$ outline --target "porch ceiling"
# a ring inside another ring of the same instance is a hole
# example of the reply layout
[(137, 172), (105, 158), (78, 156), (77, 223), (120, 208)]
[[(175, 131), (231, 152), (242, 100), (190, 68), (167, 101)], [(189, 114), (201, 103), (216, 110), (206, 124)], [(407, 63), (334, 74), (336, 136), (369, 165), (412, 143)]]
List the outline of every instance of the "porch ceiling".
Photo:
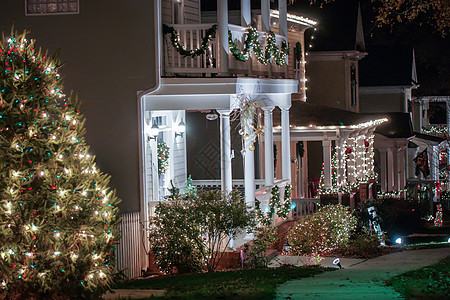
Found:
[(214, 109), (232, 109), (235, 103), (237, 95), (244, 93), (250, 95), (252, 100), (268, 100), (275, 105), (289, 107), (290, 105), (290, 94), (297, 93), (298, 81), (289, 79), (277, 79), (241, 78), (162, 78), (160, 88), (156, 91), (143, 96), (145, 103), (145, 110), (191, 110)]

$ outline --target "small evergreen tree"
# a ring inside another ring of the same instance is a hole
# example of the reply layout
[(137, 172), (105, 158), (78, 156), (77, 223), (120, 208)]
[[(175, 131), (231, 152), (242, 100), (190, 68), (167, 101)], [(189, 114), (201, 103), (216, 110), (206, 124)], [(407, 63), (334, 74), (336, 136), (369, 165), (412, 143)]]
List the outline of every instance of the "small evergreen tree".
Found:
[(118, 200), (114, 192), (108, 188), (109, 176), (100, 172), (95, 165), (95, 157), (90, 154), (84, 138), (84, 119), (78, 108), (78, 103), (74, 103), (64, 94), (58, 61), (55, 56), (50, 57), (35, 48), (34, 41), (26, 39), (26, 34), (18, 35), (13, 32), (8, 40), (4, 38), (0, 43), (0, 254), (0, 298), (15, 299), (51, 299), (72, 298), (76, 299), (95, 297), (107, 290), (113, 281), (115, 272), (114, 249), (117, 237), (118, 211), (116, 207)]

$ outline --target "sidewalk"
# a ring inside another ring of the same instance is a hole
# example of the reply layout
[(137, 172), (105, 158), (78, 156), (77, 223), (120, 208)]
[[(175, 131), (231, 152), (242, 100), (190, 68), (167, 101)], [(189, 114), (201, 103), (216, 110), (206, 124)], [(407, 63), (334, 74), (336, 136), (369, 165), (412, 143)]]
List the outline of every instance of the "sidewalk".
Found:
[[(280, 285), (277, 291), (276, 299), (362, 299), (366, 300), (375, 299), (404, 299), (393, 288), (383, 285), (383, 281), (393, 276), (412, 270), (421, 268), (435, 263), (450, 255), (450, 248), (440, 248), (438, 249), (429, 249), (397, 252), (368, 260), (363, 260), (341, 259), (341, 263), (344, 269), (324, 273), (311, 278), (290, 281)], [(331, 259), (327, 259), (319, 264), (329, 266)], [(302, 262), (300, 258), (295, 257), (290, 260)]]

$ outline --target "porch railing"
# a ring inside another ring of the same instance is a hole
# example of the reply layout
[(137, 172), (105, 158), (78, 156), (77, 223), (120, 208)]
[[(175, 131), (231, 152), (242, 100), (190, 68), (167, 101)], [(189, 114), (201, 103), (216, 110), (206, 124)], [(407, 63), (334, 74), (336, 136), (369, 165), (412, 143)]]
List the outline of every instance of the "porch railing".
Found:
[[(208, 190), (222, 189), (221, 188), (221, 180), (219, 179), (213, 179), (211, 180), (194, 180), (192, 181), (194, 185), (198, 188), (202, 188)], [(233, 189), (235, 189), (243, 191), (244, 189), (244, 179), (233, 179), (232, 182)], [(257, 179), (256, 178), (255, 183), (256, 186), (260, 186), (264, 185), (264, 179)]]
[[(280, 66), (273, 61), (266, 65), (259, 62), (253, 51), (251, 57), (245, 62), (240, 61), (235, 59), (231, 52), (228, 57), (228, 67), (230, 72), (235, 74), (256, 75), (275, 77), (286, 77), (287, 73), (287, 64)], [(233, 40), (241, 51), (243, 50), (245, 41), (247, 28), (241, 26), (229, 24), (228, 27), (231, 33)], [(258, 41), (263, 49), (264, 48), (267, 40), (266, 33), (262, 31), (257, 31), (258, 35)], [(276, 43), (280, 49), (282, 41), (287, 41), (286, 38), (280, 35), (275, 35)]]
[(300, 199), (292, 199), (292, 217), (294, 218), (298, 218), (304, 216), (309, 215), (317, 211), (318, 207), (320, 203), (320, 199), (314, 198), (304, 198)]
[[(201, 76), (203, 74), (208, 76), (221, 72), (222, 68), (219, 57), (220, 42), (217, 36), (210, 41), (205, 53), (194, 57), (184, 56), (177, 51), (170, 40), (170, 35), (163, 36), (164, 50), (164, 66), (166, 75), (179, 74), (185, 74)], [(266, 65), (260, 63), (256, 58), (254, 52), (247, 62), (237, 61), (230, 51), (228, 58), (228, 68), (230, 74), (258, 75), (272, 77), (287, 77), (287, 64), (281, 66), (277, 65), (274, 61)], [(214, 24), (170, 24), (178, 35), (180, 44), (187, 50), (192, 50), (200, 48), (207, 30), (211, 28)], [(237, 45), (243, 51), (247, 28), (235, 25), (229, 24), (228, 27), (231, 33), (233, 40)], [(261, 47), (265, 47), (266, 39), (266, 35), (263, 31), (258, 31), (259, 40)], [(275, 39), (278, 47), (281, 47), (282, 41), (287, 39), (279, 35), (275, 35)], [(224, 41), (228, 48), (228, 40)]]
[[(182, 56), (173, 46), (168, 35), (164, 36), (164, 55), (165, 69), (166, 73), (191, 73), (204, 74), (219, 73), (218, 65), (218, 41), (217, 37), (211, 40), (204, 54), (194, 57)], [(181, 25), (173, 24), (169, 26), (174, 28), (179, 37), (180, 44), (185, 48), (191, 50), (197, 49), (201, 47), (203, 37), (206, 35), (206, 31), (211, 28), (214, 24), (185, 24)]]

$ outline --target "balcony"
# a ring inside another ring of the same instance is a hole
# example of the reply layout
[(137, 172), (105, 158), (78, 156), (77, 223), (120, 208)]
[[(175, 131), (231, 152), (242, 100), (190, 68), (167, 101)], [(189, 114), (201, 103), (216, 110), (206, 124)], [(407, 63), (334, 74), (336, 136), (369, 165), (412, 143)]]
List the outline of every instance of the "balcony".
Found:
[[(274, 35), (272, 40), (270, 34), (260, 31), (255, 31), (257, 34), (257, 44), (259, 44), (261, 51), (260, 55), (253, 50), (246, 56), (242, 56), (247, 61), (241, 61), (235, 57), (229, 47), (229, 40), (221, 41), (213, 28), (217, 25), (214, 24), (172, 24), (165, 27), (165, 31), (163, 39), (164, 67), (164, 76), (211, 77), (216, 75), (233, 77), (238, 75), (245, 76), (258, 76), (272, 78), (287, 78), (288, 70), (287, 57), (282, 51), (283, 45), (287, 45), (287, 40), (284, 36), (278, 35)], [(229, 36), (236, 46), (236, 49), (242, 53), (245, 47), (245, 41), (249, 34), (247, 27), (228, 24)], [(274, 49), (269, 43), (274, 40), (276, 47), (276, 51), (280, 54), (277, 60), (273, 54), (267, 60), (269, 49)], [(227, 59), (222, 59), (221, 55), (227, 55)], [(225, 51), (220, 51), (220, 49), (227, 49), (228, 56)], [(206, 39), (209, 35), (210, 39)]]

